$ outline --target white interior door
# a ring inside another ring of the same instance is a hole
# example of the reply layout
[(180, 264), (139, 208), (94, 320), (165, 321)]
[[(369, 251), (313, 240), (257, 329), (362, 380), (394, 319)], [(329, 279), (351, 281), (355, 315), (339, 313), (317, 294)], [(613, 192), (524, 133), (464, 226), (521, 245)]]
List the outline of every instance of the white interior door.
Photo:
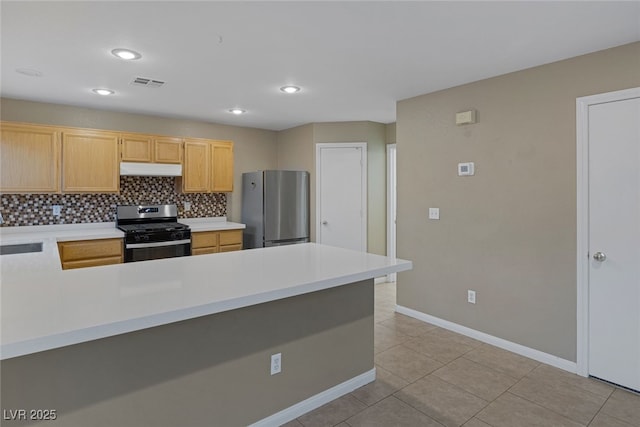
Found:
[(588, 194), (589, 260), (588, 274), (589, 290), (589, 308), (588, 371), (590, 375), (640, 391), (640, 97), (618, 101), (595, 104), (588, 107)]
[[(397, 186), (396, 153), (397, 148), (396, 144), (388, 144), (387, 147), (387, 256), (392, 257), (396, 257), (396, 234), (397, 202)], [(397, 273), (392, 273), (387, 276), (387, 282), (395, 282), (397, 279)]]
[(332, 143), (330, 144), (317, 144), (316, 154), (317, 164), (317, 191), (316, 240), (320, 243), (354, 250), (367, 251), (366, 204), (366, 143)]

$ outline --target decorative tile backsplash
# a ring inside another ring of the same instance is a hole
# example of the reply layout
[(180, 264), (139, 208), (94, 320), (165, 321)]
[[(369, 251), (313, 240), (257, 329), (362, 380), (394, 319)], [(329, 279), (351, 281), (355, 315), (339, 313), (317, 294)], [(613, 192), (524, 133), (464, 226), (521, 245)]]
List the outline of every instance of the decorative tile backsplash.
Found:
[[(182, 194), (175, 191), (175, 177), (122, 176), (120, 183), (121, 194), (0, 194), (0, 208), (4, 221), (3, 226), (26, 226), (115, 221), (115, 213), (117, 204), (177, 204), (179, 218), (217, 217), (226, 216), (227, 208), (226, 193), (192, 193)], [(57, 217), (52, 214), (52, 205), (61, 205), (61, 216)], [(191, 211), (184, 211), (183, 202), (191, 202)]]

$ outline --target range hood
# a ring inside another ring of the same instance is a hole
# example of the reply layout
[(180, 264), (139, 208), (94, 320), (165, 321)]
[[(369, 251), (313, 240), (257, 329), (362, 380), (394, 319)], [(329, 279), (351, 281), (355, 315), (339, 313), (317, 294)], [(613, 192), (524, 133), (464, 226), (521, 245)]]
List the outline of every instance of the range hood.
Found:
[(182, 165), (178, 164), (143, 163), (129, 162), (120, 162), (120, 176), (182, 176)]

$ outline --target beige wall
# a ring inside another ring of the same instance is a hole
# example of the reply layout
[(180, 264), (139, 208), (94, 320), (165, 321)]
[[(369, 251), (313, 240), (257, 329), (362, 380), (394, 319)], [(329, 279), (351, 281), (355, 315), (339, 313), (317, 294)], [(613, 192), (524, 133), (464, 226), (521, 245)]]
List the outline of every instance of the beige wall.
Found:
[(228, 139), (234, 141), (234, 192), (228, 194), (228, 220), (240, 222), (241, 214), (241, 172), (276, 168), (276, 132), (272, 131), (161, 117), (101, 110), (2, 98), (0, 102), (0, 118), (4, 120), (79, 127), (179, 136), (218, 139)]
[(315, 142), (368, 142), (368, 252), (386, 254), (386, 184), (385, 143), (388, 135), (385, 124), (370, 122), (350, 122), (309, 124), (278, 132), (273, 131), (170, 118), (109, 111), (4, 98), (0, 101), (0, 119), (4, 120), (101, 129), (217, 139), (229, 139), (234, 141), (234, 192), (228, 193), (227, 216), (231, 221), (241, 222), (241, 181), (243, 172), (270, 169), (308, 170), (311, 175), (311, 240), (315, 241), (315, 155)]
[[(398, 256), (414, 261), (413, 271), (398, 274), (398, 304), (572, 361), (576, 360), (576, 134), (575, 102), (576, 97), (640, 86), (640, 42), (525, 70), (402, 101), (397, 104), (398, 184)], [(463, 126), (454, 125), (454, 113), (477, 108), (478, 124)], [(472, 177), (457, 177), (456, 164), (464, 161), (475, 161), (476, 175)], [(440, 207), (440, 221), (429, 221), (427, 217), (429, 207)], [(477, 290), (477, 305), (466, 303), (467, 288)]]
[(394, 122), (395, 123), (390, 123), (386, 125), (386, 143), (388, 144), (392, 144), (396, 143), (396, 123)]
[[(385, 146), (386, 130), (384, 124), (367, 121), (360, 122), (342, 122), (320, 123), (314, 124), (314, 142), (313, 153), (315, 166), (315, 144), (320, 143), (351, 142), (367, 142), (367, 252), (384, 255), (386, 253), (386, 150)], [(313, 192), (311, 200), (315, 201), (315, 192)], [(312, 210), (316, 209), (314, 204)], [(315, 181), (315, 176), (311, 179)]]
[[(56, 409), (58, 418), (37, 425), (70, 427), (99, 426), (137, 427), (142, 426), (247, 426), (374, 368), (373, 341), (373, 312), (374, 300), (373, 279), (272, 302), (69, 346), (1, 361), (2, 409)], [(282, 373), (270, 376), (270, 355), (282, 353)], [(32, 425), (32, 422), (7, 422), (12, 426)]]
[(316, 221), (316, 196), (315, 145), (319, 143), (340, 142), (366, 142), (368, 149), (368, 207), (368, 252), (385, 255), (386, 251), (386, 158), (385, 146), (386, 130), (385, 124), (363, 121), (361, 122), (344, 122), (314, 123), (285, 130), (278, 133), (278, 168), (283, 169), (306, 170), (310, 172), (311, 190), (310, 214), (311, 220), (311, 240), (316, 241), (315, 225)]

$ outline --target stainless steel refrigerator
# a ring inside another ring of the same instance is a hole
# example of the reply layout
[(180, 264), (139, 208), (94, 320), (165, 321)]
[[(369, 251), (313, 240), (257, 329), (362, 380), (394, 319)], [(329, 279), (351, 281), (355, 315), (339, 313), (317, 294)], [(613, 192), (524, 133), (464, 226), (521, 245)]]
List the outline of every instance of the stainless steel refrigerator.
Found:
[(243, 246), (247, 249), (309, 242), (309, 172), (303, 171), (266, 170), (242, 174), (242, 223), (247, 224), (243, 236)]

